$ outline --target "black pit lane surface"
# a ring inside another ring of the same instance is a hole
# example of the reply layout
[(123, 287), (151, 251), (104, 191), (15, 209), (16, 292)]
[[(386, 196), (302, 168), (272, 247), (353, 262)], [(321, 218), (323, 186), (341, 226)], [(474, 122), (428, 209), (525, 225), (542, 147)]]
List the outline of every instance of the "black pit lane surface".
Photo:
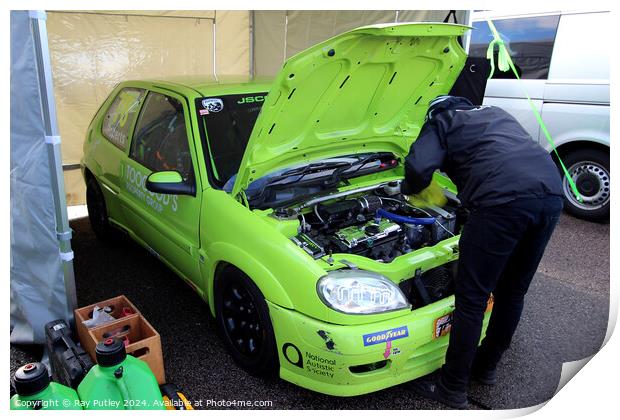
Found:
[[(179, 386), (189, 399), (202, 401), (202, 408), (349, 409), (442, 409), (447, 407), (415, 396), (406, 384), (360, 397), (336, 398), (308, 391), (278, 379), (261, 379), (250, 376), (236, 366), (225, 350), (213, 324), (209, 319), (207, 306), (196, 293), (164, 265), (142, 248), (126, 239), (112, 245), (104, 245), (95, 238), (87, 219), (77, 219), (70, 224), (75, 231), (72, 243), (75, 254), (75, 272), (79, 306), (124, 294), (136, 305), (161, 335), (167, 380)], [(609, 225), (594, 224), (563, 215), (526, 299), (524, 314), (511, 347), (500, 364), (498, 385), (491, 387), (473, 384), (469, 390), (473, 409), (496, 409), (519, 408), (536, 405), (552, 397), (559, 381), (562, 363), (586, 357), (600, 349), (607, 327), (609, 300)], [(11, 347), (11, 373), (20, 365), (41, 356), (37, 348)]]

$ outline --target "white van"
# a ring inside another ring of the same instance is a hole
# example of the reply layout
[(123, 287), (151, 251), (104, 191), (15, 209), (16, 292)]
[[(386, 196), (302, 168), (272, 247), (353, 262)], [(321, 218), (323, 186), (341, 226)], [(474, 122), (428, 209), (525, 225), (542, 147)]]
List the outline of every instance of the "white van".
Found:
[(520, 84), (511, 71), (501, 72), (497, 68), (492, 79), (488, 81), (484, 103), (501, 107), (516, 117), (536, 141), (551, 152), (551, 148), (537, 122), (523, 91), (523, 85), (538, 109), (555, 143), (564, 163), (575, 182), (583, 201), (579, 202), (572, 192), (568, 181), (563, 177), (566, 210), (579, 217), (599, 221), (609, 219), (610, 187), (609, 130), (610, 122), (609, 103), (610, 99), (609, 85), (610, 13), (601, 11), (575, 12), (552, 12), (512, 15), (489, 12), (475, 12), (469, 51), (472, 57), (486, 57), (488, 45), (492, 38), (486, 19), (492, 20), (505, 43), (524, 83)]

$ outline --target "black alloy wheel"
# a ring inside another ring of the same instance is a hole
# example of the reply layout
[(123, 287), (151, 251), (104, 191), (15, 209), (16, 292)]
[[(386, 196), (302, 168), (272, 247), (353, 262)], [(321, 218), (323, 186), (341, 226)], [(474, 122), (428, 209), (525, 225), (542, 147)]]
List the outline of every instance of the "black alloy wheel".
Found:
[(263, 344), (264, 339), (260, 322), (256, 308), (256, 304), (253, 298), (244, 287), (237, 282), (233, 282), (224, 286), (222, 314), (226, 331), (237, 351), (247, 357), (252, 357), (258, 354)]
[(226, 345), (236, 362), (245, 370), (251, 374), (260, 376), (274, 373), (277, 369), (277, 353), (275, 340), (267, 305), (261, 292), (249, 278), (237, 270), (228, 267), (218, 277), (216, 292), (216, 317)]
[(112, 230), (113, 230), (109, 222), (105, 200), (102, 192), (97, 181), (94, 177), (90, 177), (87, 182), (86, 198), (87, 204), (88, 215), (91, 227), (98, 239), (102, 241), (107, 241), (111, 239), (113, 234)]

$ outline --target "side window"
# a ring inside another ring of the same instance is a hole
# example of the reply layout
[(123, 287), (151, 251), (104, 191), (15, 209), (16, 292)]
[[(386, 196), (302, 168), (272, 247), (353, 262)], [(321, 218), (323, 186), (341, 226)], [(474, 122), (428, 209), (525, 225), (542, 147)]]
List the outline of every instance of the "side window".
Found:
[[(509, 51), (520, 77), (524, 79), (547, 79), (560, 15), (551, 15), (526, 18), (506, 19), (498, 19), (493, 22)], [(493, 39), (491, 32), (486, 21), (474, 22), (470, 47), (470, 57), (486, 57), (488, 45)], [(512, 69), (502, 73), (497, 67), (497, 48), (494, 57), (496, 69), (493, 79), (508, 79), (515, 78)]]
[(182, 103), (176, 99), (159, 93), (151, 92), (147, 96), (135, 128), (130, 153), (130, 157), (154, 172), (174, 170), (179, 172), (185, 180), (189, 179), (192, 169), (188, 140)]
[(142, 89), (130, 88), (124, 88), (119, 92), (107, 111), (102, 126), (102, 132), (105, 138), (125, 152), (127, 147), (129, 132), (138, 114), (140, 102), (146, 92)]

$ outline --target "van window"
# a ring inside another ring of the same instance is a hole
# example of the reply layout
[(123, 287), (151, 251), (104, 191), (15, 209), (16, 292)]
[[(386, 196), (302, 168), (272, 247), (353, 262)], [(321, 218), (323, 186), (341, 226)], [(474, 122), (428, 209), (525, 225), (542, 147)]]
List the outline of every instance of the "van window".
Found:
[[(525, 18), (504, 19), (492, 20), (495, 26), (508, 49), (520, 77), (524, 79), (547, 79), (560, 15), (551, 15)], [(488, 44), (494, 39), (486, 21), (474, 22), (470, 47), (470, 57), (486, 57)], [(495, 68), (494, 79), (510, 79), (515, 77), (512, 71), (502, 72), (497, 67), (497, 48), (494, 56)]]
[(130, 157), (152, 171), (178, 171), (185, 181), (189, 179), (191, 171), (191, 158), (188, 141), (183, 107), (181, 102), (174, 98), (150, 91), (145, 101), (135, 129), (130, 153)]
[(134, 123), (139, 110), (139, 106), (145, 92), (143, 89), (131, 88), (124, 88), (118, 94), (108, 109), (102, 124), (102, 133), (109, 141), (124, 151), (126, 150), (129, 132)]

